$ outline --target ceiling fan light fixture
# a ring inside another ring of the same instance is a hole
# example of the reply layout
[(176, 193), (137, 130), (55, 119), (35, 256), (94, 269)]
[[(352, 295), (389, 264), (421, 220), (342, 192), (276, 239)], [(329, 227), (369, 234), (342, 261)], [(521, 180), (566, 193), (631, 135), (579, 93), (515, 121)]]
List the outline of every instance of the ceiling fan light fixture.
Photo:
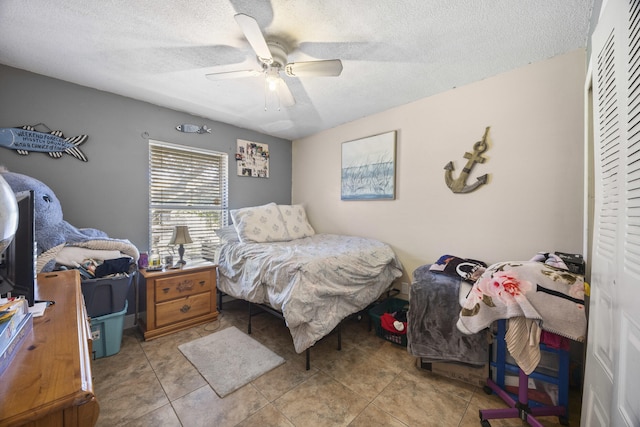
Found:
[(265, 75), (266, 85), (269, 91), (274, 92), (276, 91), (280, 82), (280, 78), (277, 69), (271, 68), (265, 72)]
[(280, 75), (281, 71), (291, 77), (322, 76), (339, 76), (342, 71), (342, 62), (338, 59), (305, 61), (294, 63), (288, 63), (288, 48), (278, 40), (266, 40), (255, 18), (245, 14), (240, 13), (235, 15), (235, 19), (255, 54), (259, 65), (261, 66), (261, 70), (233, 70), (206, 74), (207, 78), (214, 80), (256, 76), (262, 75), (264, 79), (265, 112), (267, 110), (271, 100), (275, 100), (279, 111), (281, 106), (289, 107), (297, 103), (287, 83)]

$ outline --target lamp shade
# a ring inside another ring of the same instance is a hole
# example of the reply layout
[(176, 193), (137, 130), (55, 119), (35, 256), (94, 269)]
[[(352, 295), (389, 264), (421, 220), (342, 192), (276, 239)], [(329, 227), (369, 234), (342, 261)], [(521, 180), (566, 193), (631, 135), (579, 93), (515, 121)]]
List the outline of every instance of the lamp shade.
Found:
[(179, 225), (174, 228), (173, 234), (168, 244), (188, 244), (193, 242), (191, 238), (189, 233), (188, 226), (183, 225)]
[(0, 254), (2, 254), (12, 241), (18, 225), (18, 207), (15, 195), (12, 189), (6, 181), (0, 175)]

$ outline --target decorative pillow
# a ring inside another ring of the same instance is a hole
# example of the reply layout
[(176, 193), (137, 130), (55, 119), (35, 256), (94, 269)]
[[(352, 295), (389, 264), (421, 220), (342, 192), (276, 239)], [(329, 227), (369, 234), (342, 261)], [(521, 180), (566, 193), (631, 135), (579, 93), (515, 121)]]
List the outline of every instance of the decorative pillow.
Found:
[(313, 236), (315, 232), (311, 225), (309, 224), (304, 207), (301, 205), (277, 205), (280, 211), (284, 220), (287, 231), (291, 239), (295, 239)]
[(286, 228), (283, 218), (276, 204), (272, 202), (268, 204), (260, 206), (231, 210), (231, 216), (236, 230), (241, 242), (255, 242), (259, 243), (291, 240)]
[(239, 242), (240, 240), (237, 233), (236, 229), (233, 225), (229, 225), (216, 230), (215, 229), (215, 233), (219, 238), (221, 243), (234, 242)]

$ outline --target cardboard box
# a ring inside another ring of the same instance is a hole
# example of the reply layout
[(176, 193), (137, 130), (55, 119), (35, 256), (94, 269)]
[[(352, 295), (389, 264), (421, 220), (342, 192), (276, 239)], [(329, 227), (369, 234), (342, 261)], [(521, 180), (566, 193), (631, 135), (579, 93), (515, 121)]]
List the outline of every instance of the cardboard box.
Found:
[(439, 375), (465, 382), (472, 385), (481, 387), (486, 385), (486, 381), (489, 375), (489, 363), (486, 364), (480, 367), (454, 362), (439, 362), (435, 363), (431, 362), (424, 362), (422, 358), (417, 358), (417, 365), (419, 368), (427, 370)]

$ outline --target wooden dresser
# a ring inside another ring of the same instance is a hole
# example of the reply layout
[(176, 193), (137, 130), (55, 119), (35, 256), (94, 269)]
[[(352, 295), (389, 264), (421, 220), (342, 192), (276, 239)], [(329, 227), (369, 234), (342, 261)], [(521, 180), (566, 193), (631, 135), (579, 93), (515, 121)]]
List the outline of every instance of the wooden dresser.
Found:
[(206, 262), (189, 264), (179, 269), (169, 269), (161, 271), (152, 271), (140, 270), (141, 278), (141, 286), (146, 292), (146, 319), (139, 319), (139, 324), (145, 339), (148, 340), (217, 319), (218, 315), (216, 304), (216, 285), (217, 265)]
[(44, 315), (33, 319), (33, 330), (25, 339), (8, 369), (0, 377), (0, 426), (15, 426), (24, 425), (36, 427), (63, 426), (94, 426), (98, 418), (99, 406), (93, 391), (91, 371), (91, 332), (82, 294), (80, 276), (76, 270), (39, 274), (35, 291), (36, 300), (50, 300), (56, 303), (46, 309)]

